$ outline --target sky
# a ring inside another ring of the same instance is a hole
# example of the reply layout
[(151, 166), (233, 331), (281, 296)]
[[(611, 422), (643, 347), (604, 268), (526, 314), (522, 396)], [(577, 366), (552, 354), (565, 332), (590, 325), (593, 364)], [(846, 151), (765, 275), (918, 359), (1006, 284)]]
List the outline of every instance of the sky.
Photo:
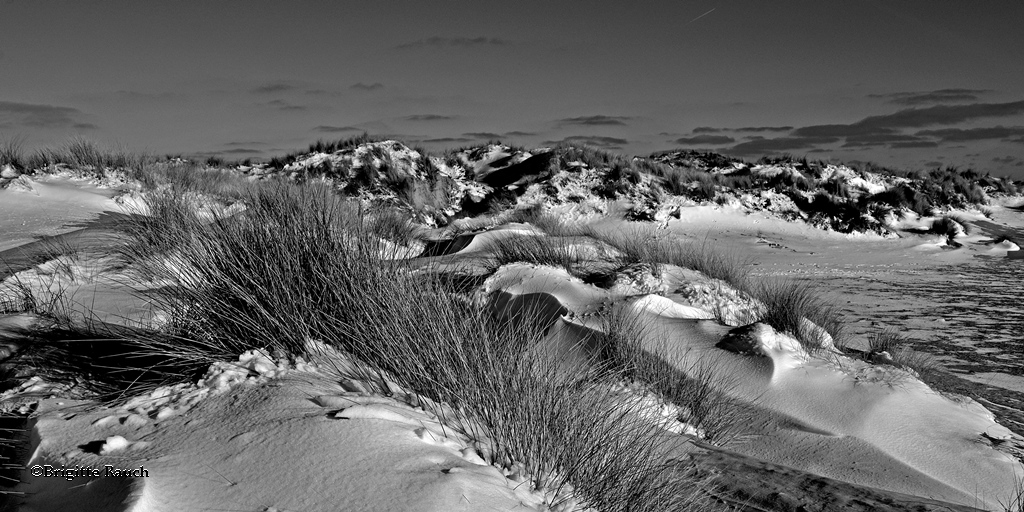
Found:
[(568, 1), (293, 1), (0, 0), (0, 141), (19, 140), (28, 152), (81, 136), (106, 146), (156, 154), (264, 158), (301, 150), (318, 139), (335, 140), (365, 133), (392, 137), (433, 150), (499, 140), (532, 148), (571, 140), (630, 156), (674, 149), (707, 149), (751, 160), (778, 153), (836, 162), (872, 162), (901, 170), (954, 166), (1024, 178), (1024, 3), (1019, 0), (956, 1), (944, 0), (852, 0), (837, 2), (784, 0)]

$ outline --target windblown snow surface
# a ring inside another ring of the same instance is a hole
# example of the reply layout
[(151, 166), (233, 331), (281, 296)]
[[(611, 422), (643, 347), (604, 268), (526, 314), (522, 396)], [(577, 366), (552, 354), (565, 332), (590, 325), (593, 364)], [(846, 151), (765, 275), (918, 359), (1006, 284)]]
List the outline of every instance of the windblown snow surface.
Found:
[[(33, 410), (25, 430), (24, 470), (11, 496), (27, 511), (290, 510), (542, 510), (551, 497), (522, 485), (528, 475), (487, 464), (477, 442), (437, 419), (439, 405), (407, 392), (384, 397), (360, 377), (367, 371), (326, 347), (313, 346), (311, 360), (289, 363), (257, 349), (212, 366), (200, 382), (163, 387), (115, 407), (62, 396), (60, 388), (34, 378), (3, 394), (6, 411)], [(792, 337), (761, 323), (744, 328), (749, 350), (738, 352), (719, 348), (723, 338), (741, 332), (714, 319), (716, 307), (739, 312), (752, 306), (726, 285), (688, 269), (668, 267), (659, 275), (637, 271), (605, 289), (582, 281), (561, 269), (522, 263), (504, 265), (486, 279), (481, 290), (501, 296), (498, 307), (544, 306), (561, 312), (545, 343), (568, 359), (584, 356), (586, 333), (601, 328), (594, 312), (616, 309), (644, 319), (644, 342), (653, 354), (671, 349), (674, 362), (686, 373), (704, 364), (713, 367), (724, 390), (763, 413), (739, 429), (744, 435), (728, 448), (744, 455), (860, 486), (992, 510), (1012, 491), (1024, 468), (1014, 456), (999, 449), (1004, 442), (1020, 442), (1019, 436), (995, 422), (992, 414), (973, 400), (932, 391), (910, 371), (865, 362), (828, 349), (810, 354)], [(950, 259), (939, 239), (888, 240), (878, 235), (842, 235), (729, 206), (678, 206), (664, 224), (668, 231), (686, 237), (770, 238), (804, 244), (802, 256), (828, 266), (856, 260), (874, 264), (908, 257)], [(39, 298), (69, 286), (82, 313), (136, 325), (159, 322), (160, 312), (148, 311), (130, 290), (161, 285), (141, 282), (104, 266), (102, 254), (86, 250), (75, 257), (26, 263), (18, 272), (9, 272), (0, 288), (9, 297), (27, 293)], [(71, 180), (36, 181), (23, 178), (25, 185), (0, 191), (0, 219), (4, 219), (0, 248), (24, 244), (26, 237), (60, 232), (56, 204), (66, 202), (96, 214), (120, 209), (105, 190)], [(527, 225), (507, 225), (476, 232), (466, 245), (445, 255), (447, 265), (478, 261), (494, 239), (515, 234), (543, 234)], [(99, 468), (110, 473), (51, 477), (33, 475), (48, 468)], [(684, 423), (667, 421), (665, 429), (700, 441), (702, 432)], [(629, 229), (626, 222), (604, 217), (597, 223), (605, 228)], [(32, 323), (23, 316), (7, 314), (3, 325)], [(1004, 254), (1016, 248), (1005, 244), (990, 249)], [(767, 250), (751, 241), (750, 252)], [(592, 219), (574, 208), (569, 214)], [(870, 191), (875, 183), (857, 184)], [(862, 260), (850, 254), (863, 249)]]

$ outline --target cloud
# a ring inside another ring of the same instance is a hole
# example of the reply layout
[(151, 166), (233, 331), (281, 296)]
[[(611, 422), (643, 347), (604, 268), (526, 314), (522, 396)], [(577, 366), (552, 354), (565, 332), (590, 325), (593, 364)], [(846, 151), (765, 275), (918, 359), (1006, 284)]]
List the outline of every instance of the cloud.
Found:
[(584, 136), (579, 135), (575, 136), (569, 136), (564, 138), (560, 141), (547, 141), (542, 144), (549, 145), (553, 145), (561, 143), (566, 143), (583, 144), (597, 147), (605, 149), (621, 149), (622, 146), (628, 144), (628, 140), (620, 138), (601, 136)]
[(1021, 161), (1021, 159), (1011, 156), (1006, 156), (1004, 157), (996, 157), (992, 158), (993, 162), (1004, 164), (1010, 164)]
[(976, 89), (951, 88), (949, 89), (943, 89), (927, 92), (900, 92), (884, 94), (870, 94), (866, 97), (873, 98), (887, 99), (889, 103), (912, 106), (917, 105), (948, 102), (971, 101), (977, 101), (981, 93), (991, 92), (990, 90)]
[(443, 115), (433, 114), (422, 114), (418, 115), (413, 115), (407, 116), (402, 119), (412, 121), (434, 121), (451, 120), (456, 118), (456, 116)]
[(924, 148), (933, 148), (938, 147), (939, 143), (932, 141), (915, 141), (911, 142), (897, 142), (889, 145), (890, 148), (895, 149)]
[(383, 89), (384, 85), (378, 82), (375, 82), (371, 84), (365, 84), (360, 82), (350, 86), (350, 89), (356, 90), (367, 91), (371, 91)]
[(867, 117), (855, 123), (846, 124), (817, 125), (802, 127), (794, 130), (793, 135), (804, 137), (844, 137), (877, 134), (895, 134), (897, 128), (917, 128), (934, 125), (951, 125), (975, 119), (994, 117), (1004, 117), (1024, 113), (1024, 101), (1006, 103), (977, 103), (965, 105), (938, 105), (925, 108), (900, 110), (891, 114)]
[(261, 154), (262, 150), (251, 148), (237, 148), (233, 149), (217, 152), (223, 154), (229, 154), (234, 155), (241, 154), (245, 154), (249, 155), (254, 154)]
[(735, 128), (721, 128), (702, 126), (692, 130), (693, 134), (710, 133), (733, 132), (784, 132), (793, 130), (793, 126), (755, 126)]
[(734, 138), (728, 136), (718, 135), (697, 135), (699, 136), (679, 138), (674, 141), (676, 144), (687, 145), (716, 145), (727, 144), (735, 142)]
[(320, 125), (313, 128), (313, 131), (324, 133), (334, 133), (351, 132), (362, 131), (362, 129), (350, 126), (338, 126)]
[(748, 127), (736, 128), (731, 131), (744, 132), (782, 132), (794, 130), (792, 126), (762, 126), (760, 127)]
[(477, 139), (470, 138), (448, 137), (437, 138), (425, 139), (420, 142), (427, 143), (460, 143), (473, 142)]
[(617, 116), (594, 115), (590, 116), (586, 116), (560, 119), (556, 122), (567, 125), (583, 125), (590, 126), (613, 125), (626, 125), (625, 121), (630, 119), (629, 117)]
[(258, 94), (266, 94), (283, 92), (295, 89), (295, 86), (280, 82), (270, 82), (250, 90), (251, 93)]
[(246, 146), (265, 146), (266, 143), (258, 141), (249, 141), (245, 142), (229, 142), (224, 144), (225, 147)]
[(499, 139), (502, 137), (499, 134), (490, 132), (469, 132), (467, 133), (463, 133), (463, 136), (472, 138), (477, 139)]
[(769, 139), (765, 138), (759, 138), (740, 143), (723, 151), (730, 154), (740, 156), (760, 156), (765, 154), (805, 149), (812, 149), (816, 146), (838, 142), (841, 138), (831, 137), (813, 136), (815, 137), (785, 137)]
[(35, 104), (0, 101), (0, 126), (24, 126), (40, 128), (62, 128), (95, 129), (96, 125), (79, 121), (75, 118), (84, 114), (75, 108), (41, 104)]
[[(845, 144), (841, 147), (871, 147), (884, 146), (892, 144), (910, 144), (927, 142), (931, 145), (922, 147), (934, 147), (935, 143), (926, 139), (917, 136), (890, 132), (887, 131), (882, 133), (854, 135), (847, 137)], [(902, 146), (905, 147), (918, 147), (916, 146)]]
[(510, 131), (505, 133), (505, 137), (523, 137), (536, 136), (537, 134), (532, 132), (518, 131)]
[(489, 38), (481, 36), (472, 38), (468, 37), (443, 37), (436, 36), (398, 45), (395, 49), (432, 48), (459, 47), (500, 46), (508, 45), (507, 41), (495, 38)]
[(307, 110), (306, 106), (299, 105), (295, 105), (283, 100), (278, 99), (263, 103), (259, 103), (256, 105), (273, 107), (283, 111), (300, 111)]
[(1024, 136), (1024, 126), (1013, 126), (1009, 127), (999, 126), (989, 127), (965, 129), (951, 128), (947, 129), (929, 130), (918, 131), (917, 135), (929, 136), (938, 138), (945, 142), (960, 141), (973, 141), (995, 139), (1006, 139), (1016, 136)]

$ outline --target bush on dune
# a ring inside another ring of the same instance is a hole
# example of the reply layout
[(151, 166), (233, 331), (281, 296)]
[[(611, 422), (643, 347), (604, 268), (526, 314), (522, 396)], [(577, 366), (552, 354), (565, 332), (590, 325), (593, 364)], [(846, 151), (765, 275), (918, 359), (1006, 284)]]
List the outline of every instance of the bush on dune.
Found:
[(964, 217), (956, 215), (945, 215), (934, 220), (931, 225), (928, 232), (930, 233), (943, 235), (950, 239), (952, 239), (962, 234), (966, 235), (971, 233), (971, 228), (969, 223)]

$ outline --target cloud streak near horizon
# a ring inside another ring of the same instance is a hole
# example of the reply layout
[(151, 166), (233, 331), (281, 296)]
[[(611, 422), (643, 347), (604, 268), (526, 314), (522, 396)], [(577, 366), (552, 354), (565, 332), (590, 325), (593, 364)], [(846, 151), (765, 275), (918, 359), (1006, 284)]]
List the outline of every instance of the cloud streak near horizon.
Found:
[[(822, 150), (826, 147), (839, 143), (841, 148), (867, 149), (882, 148), (897, 149), (934, 148), (944, 143), (995, 140), (1010, 142), (1024, 139), (1024, 126), (1003, 126), (972, 128), (950, 128), (919, 130), (915, 133), (907, 133), (908, 129), (945, 125), (950, 126), (983, 119), (1011, 117), (1024, 114), (1024, 101), (1001, 103), (974, 103), (962, 105), (935, 105), (927, 107), (902, 109), (892, 113), (866, 117), (854, 123), (814, 125), (795, 128), (786, 126), (768, 127), (725, 128), (702, 126), (693, 129), (694, 136), (675, 139), (675, 143), (682, 145), (713, 145), (730, 142), (728, 136), (714, 134), (747, 132), (790, 131), (786, 136), (771, 138), (755, 136), (721, 151), (738, 156), (756, 156), (760, 154), (805, 150)], [(960, 97), (969, 99), (984, 91), (972, 89), (945, 89), (926, 93), (897, 93), (873, 96), (895, 97), (902, 101), (923, 102), (927, 99)]]
[(601, 126), (624, 126), (628, 124), (624, 121), (631, 119), (630, 117), (622, 116), (593, 115), (589, 116), (584, 116), (558, 119), (557, 123), (561, 125)]
[(843, 137), (884, 133), (893, 133), (900, 128), (917, 128), (936, 125), (951, 125), (982, 118), (1007, 117), (1024, 113), (1024, 101), (1003, 103), (977, 103), (965, 105), (940, 105), (924, 108), (903, 109), (891, 114), (871, 116), (850, 124), (833, 124), (805, 126), (792, 131), (794, 136), (807, 137)]
[(911, 106), (934, 103), (966, 101), (977, 101), (982, 93), (992, 92), (991, 90), (981, 89), (949, 88), (951, 89), (943, 89), (927, 92), (899, 92), (883, 94), (870, 94), (866, 97), (873, 98), (887, 99), (889, 103)]
[(19, 126), (50, 129), (59, 128), (94, 129), (98, 127), (94, 124), (80, 121), (78, 117), (84, 115), (81, 111), (75, 108), (51, 105), (0, 101), (0, 126), (15, 127)]

